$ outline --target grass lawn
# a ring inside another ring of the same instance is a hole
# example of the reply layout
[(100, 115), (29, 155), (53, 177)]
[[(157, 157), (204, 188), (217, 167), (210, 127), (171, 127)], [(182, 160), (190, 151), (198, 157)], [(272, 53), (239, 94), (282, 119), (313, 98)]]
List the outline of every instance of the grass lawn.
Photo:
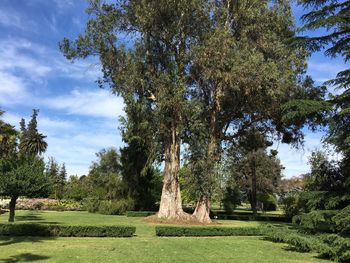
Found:
[[(10, 263), (15, 262), (102, 262), (211, 262), (242, 262), (246, 263), (253, 262), (328, 262), (317, 258), (313, 253), (299, 253), (288, 249), (287, 245), (274, 243), (264, 240), (260, 237), (168, 237), (155, 237), (154, 224), (143, 223), (142, 218), (136, 218), (121, 216), (111, 216), (81, 212), (16, 211), (16, 222), (32, 222), (58, 224), (103, 225), (136, 225), (136, 236), (131, 238), (56, 238), (24, 237), (13, 238), (9, 237), (0, 237), (0, 262)], [(227, 221), (218, 221), (224, 226), (236, 227), (251, 226), (256, 226), (265, 222), (237, 221)], [(6, 223), (8, 214), (0, 215), (0, 223)]]

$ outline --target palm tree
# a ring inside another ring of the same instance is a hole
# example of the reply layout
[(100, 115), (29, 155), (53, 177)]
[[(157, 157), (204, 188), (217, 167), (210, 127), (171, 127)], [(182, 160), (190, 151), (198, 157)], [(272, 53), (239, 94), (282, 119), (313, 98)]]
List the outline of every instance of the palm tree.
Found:
[(24, 139), (21, 144), (21, 149), (20, 149), (24, 154), (29, 155), (40, 155), (46, 151), (48, 145), (44, 138), (48, 137), (40, 133), (34, 133), (30, 134), (27, 134), (29, 135), (25, 138)]

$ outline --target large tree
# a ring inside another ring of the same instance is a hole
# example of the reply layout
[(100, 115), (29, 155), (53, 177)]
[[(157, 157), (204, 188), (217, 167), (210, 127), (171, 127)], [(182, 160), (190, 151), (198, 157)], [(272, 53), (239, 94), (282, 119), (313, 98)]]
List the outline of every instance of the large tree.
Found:
[(16, 137), (14, 143), (11, 144), (10, 154), (0, 159), (0, 195), (5, 196), (9, 196), (11, 200), (9, 206), (10, 210), (9, 217), (9, 223), (14, 221), (16, 203), (19, 196), (25, 196), (30, 197), (34, 196), (47, 195), (47, 189), (49, 185), (49, 180), (44, 173), (45, 165), (43, 160), (40, 156), (46, 149), (47, 143), (43, 140), (44, 136), (37, 131), (37, 110), (33, 110), (33, 115), (27, 127), (23, 118), (21, 122), (21, 130), (18, 137)]
[[(202, 0), (158, 1), (118, 1), (113, 4), (106, 4), (95, 0), (90, 2), (88, 12), (91, 18), (87, 24), (85, 32), (74, 41), (64, 39), (60, 45), (61, 49), (68, 59), (83, 58), (90, 56), (98, 56), (102, 66), (104, 77), (100, 82), (109, 84), (113, 91), (119, 94), (126, 100), (139, 100), (140, 96), (149, 100), (152, 104), (152, 113), (157, 121), (155, 132), (156, 141), (160, 142), (159, 154), (164, 161), (163, 186), (158, 217), (178, 219), (190, 217), (183, 212), (179, 184), (179, 177), (181, 137), (187, 113), (188, 105), (186, 97), (191, 51), (191, 45), (200, 39), (207, 25), (206, 21), (211, 15), (205, 8), (206, 1)], [(124, 35), (130, 36), (128, 47), (118, 38)]]
[[(206, 37), (195, 49), (192, 71), (194, 89), (193, 96), (198, 101), (202, 108), (201, 121), (205, 125), (197, 125), (196, 130), (192, 128), (190, 144), (194, 142), (190, 149), (197, 162), (201, 162), (204, 166), (198, 180), (202, 192), (199, 196), (197, 206), (194, 214), (201, 222), (210, 222), (209, 215), (212, 177), (215, 177), (215, 168), (220, 158), (220, 150), (224, 142), (233, 143), (248, 130), (254, 127), (266, 136), (273, 137), (287, 143), (297, 142), (302, 139), (301, 129), (304, 120), (286, 123), (282, 120), (283, 104), (293, 98), (301, 96), (317, 97), (312, 86), (309, 93), (304, 85), (309, 79), (302, 76), (305, 69), (307, 52), (301, 47), (292, 43), (296, 30), (288, 1), (279, 1), (275, 2), (258, 0), (236, 1), (215, 1), (212, 12), (212, 24)], [(202, 143), (202, 147), (198, 147), (198, 143)]]

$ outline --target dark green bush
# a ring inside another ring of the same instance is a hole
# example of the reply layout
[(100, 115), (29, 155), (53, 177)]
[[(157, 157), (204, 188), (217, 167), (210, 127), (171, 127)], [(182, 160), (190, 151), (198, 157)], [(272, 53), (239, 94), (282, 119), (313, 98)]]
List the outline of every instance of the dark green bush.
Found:
[(346, 236), (350, 236), (350, 205), (348, 205), (348, 206), (338, 212), (332, 219), (333, 223), (334, 221), (336, 231), (341, 235)]
[(83, 209), (91, 213), (94, 213), (98, 212), (100, 203), (100, 200), (92, 198), (90, 199), (85, 199), (83, 202)]
[(102, 214), (114, 215), (118, 215), (125, 214), (126, 211), (134, 208), (134, 201), (131, 199), (119, 199), (121, 200), (111, 201), (101, 201), (99, 205), (98, 212)]
[(308, 252), (313, 251), (319, 253), (321, 257), (328, 258), (334, 260), (338, 262), (350, 262), (350, 238), (345, 238), (335, 234), (311, 235), (306, 234), (299, 231), (295, 229), (291, 229), (287, 227), (276, 227), (269, 225), (261, 227), (261, 233), (269, 240), (276, 242), (281, 242), (289, 244), (293, 248), (298, 251)]
[(126, 214), (127, 217), (145, 217), (149, 216), (157, 214), (155, 213), (157, 212), (147, 211), (127, 211)]
[(257, 196), (257, 201), (261, 203), (263, 212), (264, 211), (276, 211), (277, 209), (277, 201), (276, 196), (275, 198), (272, 194), (262, 193), (258, 193)]
[(300, 215), (293, 217), (293, 223), (298, 225), (303, 228), (307, 230), (315, 233), (318, 232), (332, 232), (336, 229), (334, 229), (334, 224), (332, 220), (332, 218), (336, 215), (337, 211), (329, 210), (315, 210), (308, 213)]
[(287, 218), (291, 219), (296, 215), (299, 213), (299, 208), (297, 202), (297, 196), (295, 195), (290, 195), (283, 198), (282, 202), (284, 213), (284, 214)]
[(134, 201), (131, 199), (122, 199), (110, 201), (110, 200), (109, 200), (88, 199), (84, 201), (84, 209), (92, 213), (98, 213), (110, 215), (118, 215), (125, 214), (125, 212), (134, 208)]
[(0, 224), (0, 236), (45, 236), (68, 237), (131, 237), (135, 232), (136, 228), (132, 226), (94, 226), (62, 225), (52, 225), (30, 224)]
[(222, 200), (223, 205), (226, 212), (226, 213), (231, 214), (233, 213), (237, 206), (241, 204), (242, 195), (238, 187), (227, 187), (225, 193), (224, 192), (224, 197)]
[(259, 236), (260, 232), (259, 228), (248, 227), (244, 228), (240, 228), (218, 227), (184, 227), (162, 226), (158, 226), (155, 228), (157, 236)]
[(341, 237), (335, 234), (330, 234), (326, 235), (322, 235), (321, 237), (322, 241), (326, 244), (328, 249), (319, 249), (318, 251), (321, 255), (332, 259), (338, 262), (350, 262), (350, 239), (348, 238)]

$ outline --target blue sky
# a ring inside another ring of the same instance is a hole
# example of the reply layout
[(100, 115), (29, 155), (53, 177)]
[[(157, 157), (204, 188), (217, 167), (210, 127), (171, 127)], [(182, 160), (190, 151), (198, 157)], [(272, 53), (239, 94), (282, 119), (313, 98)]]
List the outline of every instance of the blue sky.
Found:
[[(99, 89), (95, 81), (100, 74), (98, 62), (94, 61), (77, 61), (73, 64), (67, 61), (58, 50), (58, 42), (65, 37), (75, 38), (82, 31), (88, 18), (84, 11), (87, 6), (87, 1), (83, 0), (0, 0), (0, 108), (6, 111), (5, 120), (16, 126), (22, 117), (29, 119), (33, 108), (41, 109), (38, 119), (40, 131), (46, 135), (49, 146), (45, 157), (54, 156), (59, 163), (65, 162), (69, 176), (74, 174), (81, 175), (87, 173), (92, 160), (96, 159), (94, 154), (105, 147), (121, 147), (122, 142), (118, 128), (118, 116), (123, 115), (123, 99), (111, 94), (108, 90)], [(286, 168), (284, 172), (287, 177), (304, 173), (308, 171), (307, 158), (311, 149), (320, 148), (320, 141), (322, 134), (306, 132), (304, 150), (295, 150), (286, 145), (277, 144), (272, 147), (278, 150), (280, 159)], [(319, 83), (335, 76), (337, 72), (346, 67), (340, 58), (333, 59), (327, 58), (320, 53), (316, 53), (310, 58), (308, 73)], [(300, 7), (294, 9), (297, 19), (303, 11)]]

